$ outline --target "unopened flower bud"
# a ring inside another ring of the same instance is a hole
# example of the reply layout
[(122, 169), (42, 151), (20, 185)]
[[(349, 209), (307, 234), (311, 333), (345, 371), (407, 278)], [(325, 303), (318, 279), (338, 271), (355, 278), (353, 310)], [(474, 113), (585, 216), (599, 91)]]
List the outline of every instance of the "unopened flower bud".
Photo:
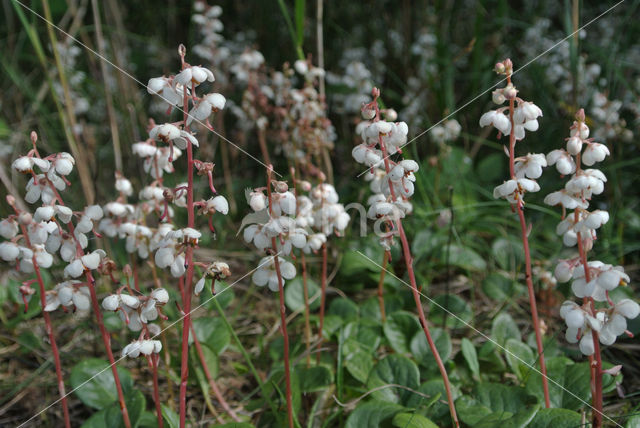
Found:
[(274, 179), (273, 183), (274, 189), (277, 191), (275, 192), (283, 193), (287, 191), (288, 189), (288, 184), (284, 181), (275, 181)]
[(374, 118), (375, 116), (375, 110), (371, 108), (363, 108), (361, 113), (363, 118), (366, 120), (370, 120)]
[(499, 62), (494, 65), (494, 70), (497, 74), (501, 74), (505, 73), (505, 66), (503, 62)]
[(575, 116), (576, 120), (577, 120), (580, 122), (584, 122), (585, 120), (585, 116), (584, 109), (580, 108), (582, 109), (579, 109)]
[(21, 212), (18, 217), (18, 219), (19, 223), (23, 225), (27, 225), (31, 223), (32, 221), (32, 216), (30, 213), (26, 212)]
[(512, 100), (516, 98), (518, 90), (517, 92), (516, 88), (512, 85), (510, 84), (504, 88), (502, 92), (506, 100)]
[(502, 89), (498, 89), (492, 92), (492, 99), (494, 103), (500, 105), (504, 103), (506, 99), (504, 95), (503, 96), (503, 91)]
[(398, 116), (397, 112), (393, 109), (386, 109), (384, 113), (385, 115), (385, 120), (392, 122), (396, 121), (396, 120)]

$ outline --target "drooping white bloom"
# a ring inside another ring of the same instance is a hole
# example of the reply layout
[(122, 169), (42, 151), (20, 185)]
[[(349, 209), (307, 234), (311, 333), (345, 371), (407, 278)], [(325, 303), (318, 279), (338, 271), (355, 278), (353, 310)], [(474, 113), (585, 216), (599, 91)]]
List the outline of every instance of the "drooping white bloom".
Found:
[[(256, 285), (261, 286), (267, 285), (270, 290), (276, 292), (279, 290), (279, 282), (275, 267), (275, 257), (266, 257), (262, 258), (257, 269), (252, 276), (252, 280)], [(283, 258), (278, 257), (278, 261), (282, 278), (284, 287), (284, 280), (294, 278), (296, 274), (296, 270), (294, 265)]]
[(527, 192), (536, 192), (540, 190), (539, 186), (535, 181), (525, 178), (517, 178), (519, 179), (509, 180), (498, 186), (494, 190), (493, 194), (494, 198), (504, 198), (511, 203), (515, 203)]
[(525, 156), (520, 158), (515, 162), (514, 167), (515, 174), (517, 178), (523, 178), (538, 179), (542, 174), (542, 168), (547, 166), (547, 160), (544, 154), (528, 154)]
[(190, 66), (181, 71), (178, 75), (175, 76), (174, 80), (178, 83), (187, 87), (196, 86), (206, 81), (212, 82), (216, 80), (213, 74), (209, 69), (199, 66)]
[(589, 143), (583, 153), (581, 158), (584, 165), (591, 166), (595, 164), (596, 162), (600, 162), (604, 160), (606, 156), (610, 155), (609, 149), (603, 144), (597, 143)]

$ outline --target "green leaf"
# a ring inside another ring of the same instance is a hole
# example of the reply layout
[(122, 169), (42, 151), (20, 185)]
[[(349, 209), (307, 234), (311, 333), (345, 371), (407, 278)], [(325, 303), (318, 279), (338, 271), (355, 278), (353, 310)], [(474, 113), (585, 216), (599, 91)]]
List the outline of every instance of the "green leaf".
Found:
[[(120, 408), (119, 403), (111, 403), (109, 406), (95, 413), (86, 421), (82, 425), (83, 428), (124, 428), (124, 422)], [(141, 391), (134, 390), (124, 397), (127, 408), (130, 422), (132, 427), (138, 427), (145, 412), (146, 400)]]
[[(466, 326), (465, 322), (470, 322), (473, 316), (472, 310), (470, 304), (460, 297), (453, 294), (446, 294), (444, 295), (440, 295), (434, 298), (430, 306), (430, 321), (434, 324), (441, 325), (446, 315), (446, 325), (451, 328), (458, 328)], [(450, 315), (455, 313), (456, 317)]]
[(232, 422), (228, 423), (219, 425), (215, 425), (216, 428), (256, 428), (253, 424), (241, 422)]
[(167, 428), (179, 428), (180, 422), (179, 415), (169, 407), (163, 404), (161, 406), (163, 418)]
[(399, 405), (384, 401), (373, 400), (369, 402), (363, 403), (357, 406), (355, 410), (348, 416), (346, 423), (345, 428), (378, 428), (383, 421), (392, 417), (403, 409), (403, 407)]
[[(75, 365), (72, 369), (70, 379), (71, 385), (79, 399), (86, 405), (96, 409), (103, 409), (118, 399), (117, 392), (113, 375), (112, 370), (107, 362), (96, 358), (89, 358)], [(133, 388), (133, 382), (129, 371), (121, 367), (117, 367), (117, 371), (119, 376), (123, 391), (125, 395)]]
[(144, 411), (140, 419), (138, 424), (138, 428), (155, 428), (158, 426), (157, 417), (155, 413), (150, 411)]
[(520, 340), (521, 336), (520, 332), (513, 318), (507, 312), (502, 312), (496, 316), (496, 317), (493, 321), (491, 331), (491, 338), (497, 342), (500, 346), (504, 347), (508, 339), (512, 338)]
[(523, 258), (523, 248), (521, 242), (510, 239), (502, 238), (497, 238), (492, 244), (491, 251), (496, 262), (502, 269), (510, 271), (515, 269), (515, 267), (521, 263)]
[[(287, 282), (285, 289), (285, 302), (288, 309), (293, 312), (296, 311), (304, 311), (305, 308), (303, 278), (297, 277), (292, 280)], [(320, 292), (320, 289), (314, 280), (308, 279), (307, 281), (308, 295), (310, 301), (313, 296)], [(317, 299), (310, 304), (310, 310), (315, 310), (319, 308), (320, 304), (320, 299)]]
[(474, 428), (494, 428), (498, 426), (502, 426), (512, 428), (527, 428), (541, 407), (538, 403), (533, 405), (528, 405), (514, 414), (507, 412), (499, 412), (493, 413), (482, 419), (481, 421), (474, 425)]
[(528, 428), (573, 428), (580, 427), (582, 423), (581, 415), (577, 412), (562, 408), (551, 408), (547, 409), (543, 409), (539, 410), (534, 418), (528, 426)]
[(640, 428), (640, 415), (637, 415), (630, 417), (627, 421), (625, 428)]
[(374, 365), (371, 351), (362, 344), (354, 339), (349, 338), (345, 341), (342, 348), (343, 358), (344, 363), (347, 370), (355, 379), (365, 384)]
[(412, 252), (416, 260), (425, 256), (429, 255), (438, 249), (443, 245), (446, 245), (447, 237), (442, 234), (437, 234), (430, 230), (426, 229), (417, 233), (414, 238), (412, 245)]
[(460, 419), (466, 424), (474, 426), (484, 420), (496, 422), (496, 416), (489, 416), (496, 413), (502, 415), (499, 419), (508, 419), (517, 414), (521, 411), (526, 410), (526, 414), (530, 413), (531, 409), (526, 406), (537, 406), (537, 397), (528, 394), (524, 388), (492, 383), (482, 383), (477, 385), (472, 394), (465, 395), (456, 400), (456, 406)]
[(392, 421), (393, 427), (404, 428), (438, 428), (437, 425), (427, 418), (417, 413), (406, 413), (402, 412), (395, 415)]
[[(453, 244), (449, 247), (449, 263), (454, 266), (467, 270), (473, 271), (477, 270), (482, 271), (486, 270), (486, 262), (482, 256), (469, 247), (463, 247)], [(446, 246), (442, 246), (441, 249), (440, 260), (443, 265), (446, 260)]]
[(499, 273), (492, 273), (485, 278), (482, 283), (482, 291), (490, 298), (502, 302), (512, 298), (519, 292), (517, 283), (511, 279)]
[(325, 366), (306, 367), (302, 366), (299, 366), (295, 369), (300, 380), (300, 388), (303, 393), (313, 392), (326, 390), (327, 387), (333, 383), (333, 376), (330, 369)]
[(504, 156), (500, 153), (492, 153), (482, 157), (482, 158), (478, 163), (476, 169), (478, 178), (487, 183), (494, 183), (499, 181), (504, 175), (505, 166)]
[[(563, 408), (573, 410), (578, 410), (591, 400), (590, 379), (589, 363), (587, 362), (577, 364), (565, 357), (554, 357), (546, 359), (547, 376), (555, 382), (548, 382), (550, 400), (552, 407)], [(542, 403), (543, 397), (541, 374), (532, 370), (526, 384), (526, 389), (532, 394), (536, 395)]]
[[(437, 378), (428, 381), (422, 384), (418, 389), (419, 394), (413, 394), (407, 403), (406, 407), (415, 409), (426, 410), (426, 416), (435, 421), (441, 422), (441, 425), (450, 425), (451, 421), (448, 404), (446, 404), (447, 397), (444, 383), (441, 378)], [(451, 390), (454, 402), (458, 395), (458, 391), (453, 384)]]
[(461, 342), (461, 351), (464, 358), (472, 373), (478, 377), (480, 376), (479, 365), (477, 354), (475, 347), (469, 339), (463, 338)]
[[(206, 345), (210, 348), (215, 351), (217, 355), (221, 355), (230, 343), (230, 334), (222, 319), (217, 317), (202, 317), (193, 320), (193, 328), (200, 343)], [(193, 340), (190, 333), (189, 343), (192, 344)]]
[[(417, 365), (411, 360), (398, 354), (391, 354), (378, 362), (371, 372), (367, 384), (369, 390), (392, 384), (399, 385), (415, 390), (419, 387), (419, 371)], [(405, 404), (413, 394), (413, 392), (403, 388), (389, 386), (379, 389), (372, 393), (373, 398), (399, 404)]]
[(379, 328), (375, 328), (362, 324), (363, 319), (356, 322), (351, 322), (344, 327), (343, 334), (344, 339), (352, 339), (357, 341), (373, 353), (377, 349), (381, 341), (381, 332)]
[(532, 367), (536, 362), (536, 358), (533, 351), (529, 346), (517, 339), (510, 338), (506, 341), (505, 352), (506, 360), (513, 372), (517, 376), (519, 380), (525, 380), (528, 375), (532, 372)]
[(344, 322), (352, 321), (358, 319), (359, 315), (359, 308), (357, 304), (348, 298), (341, 297), (336, 299), (332, 300), (327, 311), (327, 314), (340, 316)]
[(386, 322), (383, 327), (384, 334), (392, 348), (399, 353), (406, 354), (410, 352), (410, 344), (417, 331), (422, 331), (417, 316), (411, 313), (403, 311), (398, 311), (388, 316)]
[[(415, 360), (424, 367), (432, 369), (437, 369), (437, 364), (434, 356), (427, 342), (425, 334), (423, 330), (419, 330), (414, 336), (411, 341), (410, 348)], [(440, 357), (443, 362), (448, 360), (452, 351), (452, 344), (448, 333), (440, 328), (432, 328), (430, 331), (435, 345)]]

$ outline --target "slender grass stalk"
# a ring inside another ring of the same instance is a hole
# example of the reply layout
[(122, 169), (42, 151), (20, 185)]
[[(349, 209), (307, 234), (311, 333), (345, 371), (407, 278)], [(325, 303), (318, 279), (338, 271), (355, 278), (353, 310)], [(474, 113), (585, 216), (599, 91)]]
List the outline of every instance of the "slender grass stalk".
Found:
[(163, 420), (161, 404), (159, 393), (158, 374), (158, 369), (160, 358), (159, 354), (152, 353), (148, 358), (149, 363), (151, 367), (153, 379), (153, 396), (155, 407), (158, 424), (158, 428), (163, 428), (164, 421)]
[(237, 415), (224, 398), (207, 365), (202, 348), (201, 344), (196, 335), (193, 325), (191, 325), (191, 331), (194, 342), (194, 344), (204, 372), (210, 386), (220, 404), (233, 420), (237, 422), (241, 422), (240, 418)]
[[(32, 262), (36, 276), (39, 288), (40, 299), (40, 303), (43, 310), (42, 312), (45, 323), (45, 327), (51, 346), (54, 359), (59, 394), (61, 398), (61, 402), (65, 426), (67, 428), (71, 427), (69, 412), (62, 372), (62, 366), (53, 328), (49, 312), (44, 311), (46, 304), (46, 293), (44, 283), (36, 257), (35, 251), (33, 251)], [(25, 225), (19, 224), (27, 247), (32, 249), (31, 243)], [(7, 201), (13, 208), (18, 215), (20, 211), (15, 206), (15, 199), (11, 196), (7, 196)]]
[[(273, 257), (276, 274), (278, 279), (281, 322), (281, 329), (284, 341), (284, 362), (286, 389), (286, 397), (288, 420), (289, 427), (294, 428), (294, 419), (292, 401), (292, 397), (290, 373), (289, 348), (289, 340), (287, 331), (286, 308), (284, 298), (284, 286), (277, 253), (277, 247), (276, 236), (271, 239), (272, 248), (274, 255)], [(273, 167), (270, 163), (267, 169), (267, 187), (269, 212), (272, 216), (272, 196), (271, 187)]]
[(253, 363), (251, 357), (246, 349), (243, 345), (233, 327), (230, 323), (225, 314), (223, 309), (220, 305), (216, 298), (211, 300), (222, 319), (228, 331), (231, 335), (239, 349), (245, 360), (265, 399), (269, 405), (275, 417), (279, 419), (279, 415), (277, 407), (271, 398), (267, 389), (261, 377)]
[(326, 303), (327, 297), (327, 243), (325, 242), (322, 246), (322, 271), (320, 279), (320, 322), (318, 326), (318, 352), (316, 355), (316, 362), (320, 362), (320, 357), (322, 354), (321, 347), (324, 339), (324, 335), (322, 332), (324, 329), (324, 311)]
[[(67, 117), (67, 124), (70, 128), (67, 133), (68, 140), (73, 156), (78, 160), (77, 164), (78, 172), (87, 203), (91, 205), (94, 201), (95, 195), (89, 169), (89, 163), (84, 151), (78, 143), (73, 130), (76, 129), (76, 118), (74, 110), (74, 106), (65, 70), (56, 46), (57, 42), (54, 31), (53, 26), (48, 23), (47, 27), (49, 39), (51, 44), (59, 79), (63, 90), (64, 101), (64, 107)], [(48, 22), (53, 22), (48, 0), (42, 0), (44, 15)], [(57, 98), (54, 92), (53, 96)]]
[[(531, 257), (529, 247), (527, 226), (524, 214), (524, 204), (522, 198), (519, 198), (515, 207), (519, 218), (525, 261), (525, 276), (534, 331), (535, 332), (536, 344), (539, 357), (540, 370), (542, 375), (542, 383), (545, 402), (545, 407), (550, 409), (549, 389), (542, 337), (538, 315), (535, 292), (532, 277)], [(509, 164), (510, 176), (512, 180), (516, 180), (515, 171), (515, 145), (516, 141), (514, 117), (515, 105), (515, 99), (509, 99), (509, 118), (511, 125), (511, 129), (509, 137)], [(511, 84), (511, 73), (506, 75), (507, 81), (507, 85)]]
[(382, 323), (386, 322), (386, 315), (384, 301), (384, 282), (386, 271), (387, 265), (390, 259), (390, 252), (386, 249), (384, 253), (382, 267), (378, 284), (378, 289), (377, 293)]
[[(105, 94), (105, 98), (111, 134), (114, 153), (115, 169), (118, 171), (122, 171), (123, 165), (122, 158), (122, 154), (118, 129), (118, 125), (110, 89), (109, 90), (109, 85), (104, 84)], [(92, 0), (93, 18), (95, 26), (98, 51), (101, 56), (105, 57), (105, 43), (100, 16), (100, 13), (97, 0)], [(108, 71), (106, 61), (99, 61), (102, 76), (105, 81), (108, 79)]]

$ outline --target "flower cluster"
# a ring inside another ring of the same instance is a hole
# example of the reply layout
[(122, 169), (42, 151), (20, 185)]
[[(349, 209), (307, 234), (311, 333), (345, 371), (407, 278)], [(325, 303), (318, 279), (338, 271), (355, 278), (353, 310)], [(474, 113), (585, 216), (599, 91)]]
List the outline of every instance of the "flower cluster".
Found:
[(567, 139), (566, 148), (552, 151), (547, 157), (548, 164), (555, 164), (561, 175), (572, 174), (563, 190), (551, 193), (544, 199), (547, 204), (562, 207), (564, 218), (558, 225), (556, 229), (557, 234), (562, 236), (563, 244), (569, 247), (578, 246), (579, 256), (569, 260), (561, 260), (556, 267), (554, 274), (559, 282), (572, 281), (571, 290), (576, 297), (582, 299), (582, 306), (570, 300), (563, 303), (560, 314), (567, 324), (566, 338), (569, 343), (578, 343), (582, 354), (591, 355), (595, 352), (594, 339), (605, 345), (612, 345), (618, 336), (626, 333), (627, 319), (632, 319), (640, 315), (640, 307), (636, 302), (625, 298), (615, 302), (610, 295), (611, 291), (631, 281), (622, 266), (614, 266), (598, 261), (587, 261), (587, 252), (591, 250), (596, 239), (596, 231), (609, 220), (609, 213), (600, 209), (588, 211), (590, 198), (603, 192), (606, 177), (599, 169), (582, 169), (582, 165), (591, 166), (603, 160), (610, 153), (605, 145), (595, 142), (589, 136), (590, 131), (586, 123), (583, 109), (576, 114), (576, 119), (570, 129), (570, 135)]
[[(486, 112), (480, 118), (479, 123), (480, 127), (492, 126), (498, 130), (498, 135), (511, 136), (513, 126), (515, 140), (510, 142), (510, 146), (514, 146), (516, 141), (521, 140), (525, 137), (526, 131), (535, 132), (539, 127), (538, 118), (542, 116), (542, 110), (532, 102), (525, 101), (517, 96), (518, 91), (510, 80), (513, 64), (508, 58), (504, 62), (497, 63), (494, 70), (498, 73), (507, 75), (509, 79), (505, 87), (496, 89), (492, 94), (493, 103), (500, 105), (509, 102), (508, 106)], [(513, 167), (510, 172), (510, 179), (494, 189), (493, 194), (494, 198), (503, 198), (512, 204), (524, 204), (523, 198), (525, 193), (539, 191), (540, 187), (536, 181), (542, 174), (542, 168), (547, 166), (547, 158), (542, 154), (530, 154), (512, 159)], [(514, 147), (510, 147), (506, 151), (513, 157)], [(513, 114), (508, 113), (513, 106)]]
[[(243, 230), (243, 237), (246, 243), (253, 243), (260, 252), (270, 251), (290, 255), (293, 248), (303, 249), (307, 244), (307, 231), (297, 225), (295, 217), (297, 204), (295, 195), (289, 190), (286, 182), (280, 181), (273, 181), (268, 185), (273, 186), (273, 192), (268, 188), (259, 188), (247, 192), (248, 203), (255, 212), (244, 217), (243, 224), (250, 224)], [(283, 279), (293, 279), (296, 274), (296, 266), (277, 255), (263, 258), (252, 276), (253, 282), (259, 286), (267, 285), (271, 291), (278, 291), (278, 279), (275, 260), (277, 256), (281, 275)], [(268, 198), (263, 192), (268, 191)]]
[(415, 172), (419, 169), (418, 163), (412, 160), (397, 158), (394, 162), (388, 156), (402, 153), (401, 147), (407, 142), (408, 127), (405, 122), (393, 122), (397, 117), (396, 111), (389, 109), (383, 111), (386, 121), (380, 118), (381, 112), (378, 108), (377, 99), (380, 93), (375, 87), (372, 93), (374, 98), (372, 102), (362, 107), (362, 115), (365, 120), (359, 123), (357, 127), (363, 142), (352, 149), (352, 155), (357, 162), (368, 166), (369, 170), (365, 179), (371, 182), (370, 187), (374, 194), (368, 198), (369, 209), (367, 214), (369, 218), (377, 220), (376, 225), (385, 225), (386, 230), (379, 232), (381, 245), (388, 250), (394, 242), (393, 238), (397, 231), (394, 227), (393, 222), (403, 218), (412, 212), (413, 208), (409, 200), (414, 193)]
[(163, 288), (156, 288), (147, 296), (140, 295), (136, 296), (123, 293), (119, 291), (104, 298), (101, 306), (108, 311), (116, 311), (131, 331), (139, 331), (150, 322), (156, 320), (161, 313), (161, 307), (165, 305), (169, 300), (169, 293)]

